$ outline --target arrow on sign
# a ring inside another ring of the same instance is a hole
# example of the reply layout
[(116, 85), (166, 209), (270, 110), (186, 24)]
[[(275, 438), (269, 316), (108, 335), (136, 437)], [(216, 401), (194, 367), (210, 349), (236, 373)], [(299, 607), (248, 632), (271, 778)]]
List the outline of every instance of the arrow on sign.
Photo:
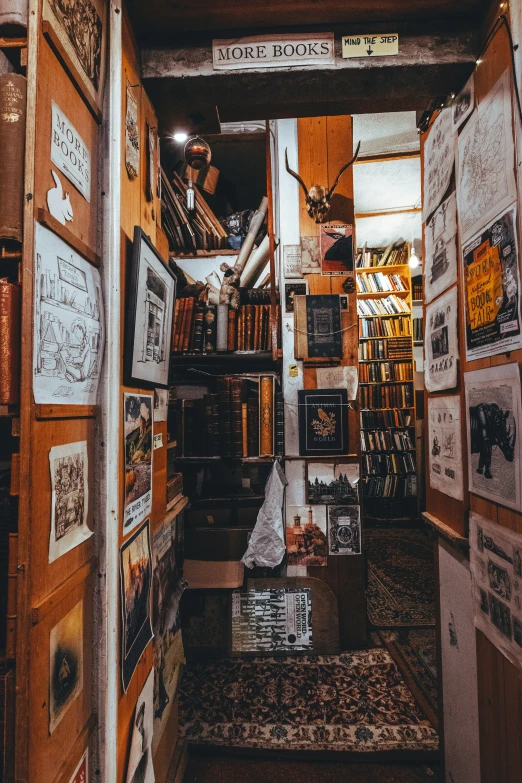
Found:
[(370, 48), (368, 48), (367, 53), (369, 55), (371, 55), (373, 52), (374, 51)]

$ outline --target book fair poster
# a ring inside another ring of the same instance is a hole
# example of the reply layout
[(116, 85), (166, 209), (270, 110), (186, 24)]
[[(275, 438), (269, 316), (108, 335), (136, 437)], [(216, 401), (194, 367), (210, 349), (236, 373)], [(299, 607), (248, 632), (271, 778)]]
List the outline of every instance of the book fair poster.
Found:
[(425, 355), (424, 373), (426, 389), (431, 392), (455, 388), (457, 384), (458, 350), (457, 326), (458, 320), (458, 298), (457, 287), (454, 287), (426, 307)]
[(515, 350), (522, 346), (520, 306), (520, 282), (516, 233), (516, 208), (512, 206), (480, 232), (474, 239), (463, 248), (464, 281), (464, 302), (466, 337), (466, 357), (468, 361)]
[(460, 403), (460, 395), (428, 397), (428, 449), (429, 481), (430, 487), (458, 500), (463, 500), (464, 494)]

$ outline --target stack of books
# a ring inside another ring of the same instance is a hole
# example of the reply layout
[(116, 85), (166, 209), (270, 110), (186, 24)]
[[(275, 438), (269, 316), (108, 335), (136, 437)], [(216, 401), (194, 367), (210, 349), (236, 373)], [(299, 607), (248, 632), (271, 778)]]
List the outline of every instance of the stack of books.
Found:
[(367, 268), (385, 266), (403, 265), (409, 262), (409, 247), (407, 242), (402, 242), (398, 244), (391, 244), (384, 250), (364, 248), (358, 251), (356, 266), (358, 268)]
[(367, 318), (359, 320), (359, 336), (365, 338), (378, 337), (411, 336), (411, 317), (403, 316), (405, 317), (393, 318), (382, 317), (374, 318)]
[(380, 272), (373, 273), (357, 274), (356, 279), (357, 293), (379, 293), (391, 291), (408, 291), (408, 286), (405, 280), (398, 274), (390, 274), (386, 275)]
[(359, 362), (370, 361), (375, 361), (401, 359), (412, 359), (412, 349), (411, 342), (408, 338), (384, 339), (383, 340), (377, 339), (369, 341), (364, 341), (359, 344)]
[(424, 321), (423, 317), (413, 318), (413, 338), (415, 342), (423, 342), (424, 336)]
[(417, 483), (415, 474), (404, 476), (390, 474), (385, 477), (376, 476), (362, 477), (363, 493), (365, 498), (401, 498), (416, 497), (417, 493)]
[(406, 381), (413, 380), (413, 366), (411, 362), (398, 362), (400, 361), (390, 362), (386, 361), (384, 362), (376, 362), (359, 365), (359, 379), (360, 383), (376, 383), (394, 381)]
[(410, 315), (411, 313), (408, 303), (404, 300), (392, 294), (388, 297), (380, 299), (371, 299), (363, 300), (359, 299), (357, 302), (358, 315), (362, 317), (386, 315), (406, 314)]
[(363, 410), (361, 413), (361, 428), (366, 429), (403, 428), (409, 428), (412, 424), (411, 415), (404, 411), (375, 411)]
[(361, 449), (363, 453), (378, 451), (404, 451), (413, 450), (414, 447), (408, 430), (400, 431), (402, 430), (361, 430), (360, 434), (361, 444)]
[(402, 384), (386, 385), (373, 385), (361, 386), (359, 390), (360, 397), (359, 401), (362, 408), (370, 409), (381, 408), (406, 408), (413, 407), (413, 390), (411, 382)]
[(178, 253), (192, 253), (198, 250), (208, 250), (228, 248), (228, 235), (210, 208), (195, 187), (195, 207), (194, 214), (190, 215), (187, 206), (187, 187), (181, 178), (174, 172), (172, 185), (162, 169), (161, 171), (161, 187), (162, 227), (169, 241), (169, 248)]
[(415, 473), (415, 462), (412, 452), (404, 452), (402, 453), (392, 452), (390, 453), (378, 453), (370, 454), (366, 453), (362, 455), (362, 462), (363, 476), (367, 475), (386, 476), (390, 474), (397, 475), (405, 475)]

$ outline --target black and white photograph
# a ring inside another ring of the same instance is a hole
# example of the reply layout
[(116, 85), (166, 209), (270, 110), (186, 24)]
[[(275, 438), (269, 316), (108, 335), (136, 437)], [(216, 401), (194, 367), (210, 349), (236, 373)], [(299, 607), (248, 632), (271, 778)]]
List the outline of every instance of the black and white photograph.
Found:
[(132, 735), (127, 772), (126, 783), (155, 783), (152, 743), (153, 739), (153, 686), (154, 674), (152, 669), (137, 699), (132, 726)]
[(283, 275), (285, 279), (301, 278), (301, 245), (288, 244), (283, 246)]
[(124, 434), (125, 456), (125, 489), (124, 520), (123, 529), (126, 534), (134, 529), (150, 512), (152, 508), (152, 455), (153, 409), (153, 395), (124, 393)]
[(88, 525), (89, 494), (87, 440), (51, 448), (49, 455), (51, 482), (51, 528), (49, 544), (49, 562), (52, 562), (90, 538), (94, 534)]
[(140, 657), (153, 635), (151, 620), (151, 592), (152, 574), (149, 520), (122, 545), (120, 551), (120, 571), (122, 626), (121, 660), (123, 689), (126, 691)]
[(357, 505), (359, 501), (359, 480), (360, 472), (358, 464), (310, 462), (307, 466), (307, 496), (309, 504), (330, 505)]
[(423, 159), (424, 165), (424, 188), (423, 211), (424, 221), (428, 220), (431, 215), (439, 205), (450, 183), (455, 157), (454, 135), (452, 128), (452, 117), (451, 108), (441, 110), (432, 125), (424, 149)]
[(361, 523), (360, 506), (356, 505), (349, 506), (329, 506), (327, 511), (328, 517), (328, 555), (361, 555)]
[(467, 425), (469, 491), (489, 500), (516, 510), (521, 510), (521, 455), (520, 451), (521, 399), (520, 370), (517, 362), (464, 373)]
[(452, 118), (453, 132), (457, 131), (473, 111), (475, 106), (474, 78), (473, 73), (464, 86), (452, 101)]
[(461, 501), (464, 497), (464, 479), (462, 461), (461, 404), (459, 394), (450, 396), (436, 396), (428, 398), (428, 467), (430, 487)]
[(294, 312), (294, 300), (295, 296), (306, 296), (308, 293), (308, 283), (304, 280), (298, 280), (285, 283), (285, 313), (289, 314)]
[(129, 297), (129, 304), (126, 316), (125, 366), (128, 385), (151, 385), (164, 388), (168, 387), (173, 321), (173, 311), (176, 294), (176, 279), (173, 272), (169, 269), (142, 229), (136, 226), (134, 232), (134, 236)]
[(50, 633), (49, 690), (49, 732), (51, 735), (62, 720), (74, 700), (78, 697), (83, 687), (83, 601), (79, 601), (52, 629)]
[(458, 360), (458, 293), (456, 285), (426, 307), (426, 327), (424, 343), (425, 349), (424, 375), (426, 388), (431, 392), (455, 388), (457, 384)]
[(301, 239), (301, 274), (306, 274), (321, 273), (321, 264), (320, 241), (319, 236), (303, 236)]
[(424, 294), (425, 302), (429, 303), (451, 286), (457, 282), (458, 269), (457, 264), (457, 222), (456, 195), (453, 191), (448, 198), (442, 202), (426, 225), (425, 230), (425, 259), (424, 282)]

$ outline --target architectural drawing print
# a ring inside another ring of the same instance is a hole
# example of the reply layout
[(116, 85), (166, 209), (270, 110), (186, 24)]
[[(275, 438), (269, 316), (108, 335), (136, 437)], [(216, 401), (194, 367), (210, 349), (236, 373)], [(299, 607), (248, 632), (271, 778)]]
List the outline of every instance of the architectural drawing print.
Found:
[(51, 528), (49, 547), (49, 562), (52, 562), (93, 535), (87, 524), (88, 510), (88, 473), (87, 440), (51, 448), (49, 455), (50, 465), (52, 497)]
[(456, 286), (426, 307), (426, 324), (425, 345), (426, 357), (424, 369), (425, 375), (425, 384), (428, 391), (437, 391), (456, 387), (457, 381), (458, 349), (457, 326), (458, 297)]
[(454, 139), (452, 131), (452, 120), (451, 109), (447, 108), (441, 111), (434, 122), (424, 148), (424, 202), (423, 209), (425, 221), (439, 205), (449, 185), (453, 168), (454, 158)]
[(33, 379), (35, 404), (96, 404), (104, 341), (103, 310), (100, 273), (53, 232), (37, 223), (36, 230)]
[(438, 208), (426, 225), (425, 236), (426, 257), (425, 284), (425, 302), (429, 303), (457, 281), (457, 226), (456, 197), (454, 191)]

